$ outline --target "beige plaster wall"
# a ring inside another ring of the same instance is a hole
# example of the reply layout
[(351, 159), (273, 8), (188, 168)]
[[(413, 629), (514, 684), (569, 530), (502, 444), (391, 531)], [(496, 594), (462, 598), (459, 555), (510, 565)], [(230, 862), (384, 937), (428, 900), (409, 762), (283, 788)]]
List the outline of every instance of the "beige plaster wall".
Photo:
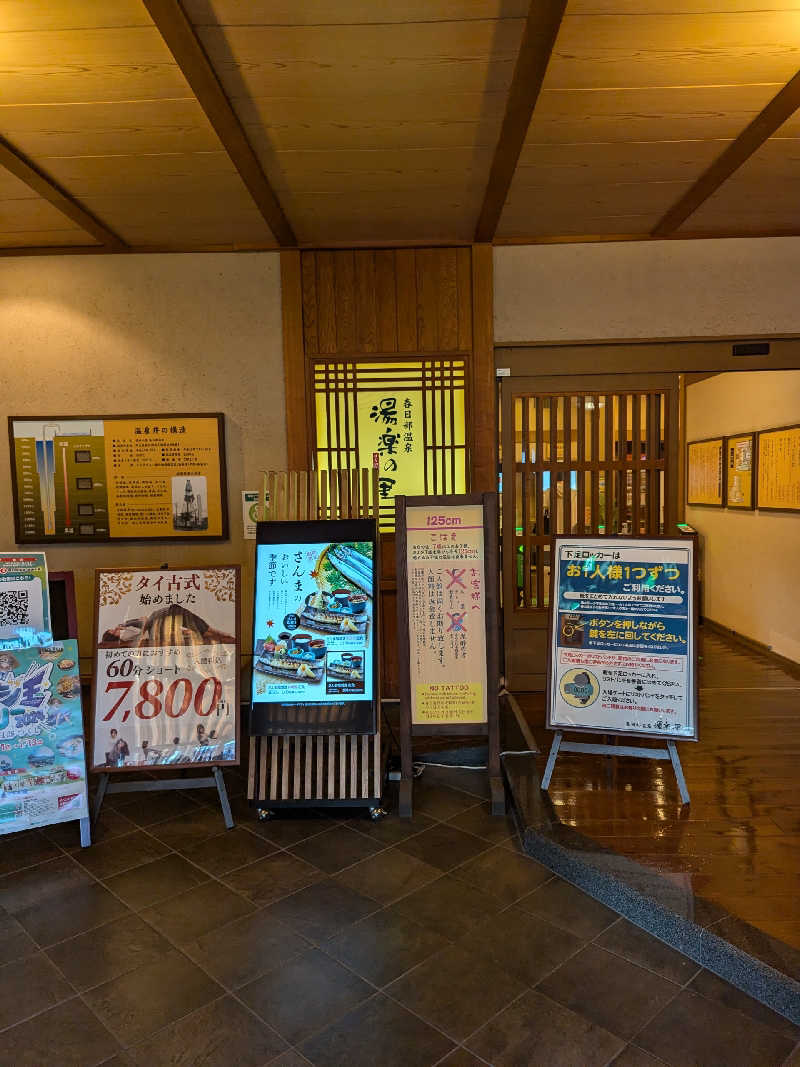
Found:
[[(800, 545), (800, 515), (726, 509), (686, 508), (686, 521), (700, 531), (704, 540), (704, 614), (711, 619), (768, 646), (781, 655), (800, 662), (800, 572), (796, 564)], [(800, 422), (800, 371), (724, 373), (687, 387), (687, 441)]]
[(0, 260), (0, 387), (4, 423), (0, 436), (0, 548), (14, 547), (6, 416), (223, 411), (225, 415), (230, 528), (230, 541), (211, 544), (117, 544), (90, 546), (50, 546), (47, 554), (50, 569), (75, 571), (83, 671), (88, 669), (92, 637), (92, 599), (95, 567), (236, 562), (243, 564), (243, 648), (248, 649), (251, 616), (253, 543), (242, 539), (241, 489), (259, 488), (262, 467), (284, 468), (287, 458), (282, 352), (279, 255), (275, 253), (24, 257)]
[(800, 237), (506, 246), (494, 249), (494, 285), (495, 343), (555, 342), (641, 338), (666, 338), (760, 336), (800, 333), (800, 306), (795, 281), (800, 273)]

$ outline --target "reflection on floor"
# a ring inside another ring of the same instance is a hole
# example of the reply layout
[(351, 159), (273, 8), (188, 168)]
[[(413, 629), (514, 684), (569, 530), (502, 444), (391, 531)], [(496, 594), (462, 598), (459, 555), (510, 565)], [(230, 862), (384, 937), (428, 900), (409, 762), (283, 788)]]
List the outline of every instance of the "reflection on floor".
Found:
[[(765, 658), (712, 633), (705, 633), (700, 674), (700, 743), (680, 745), (680, 754), (691, 797), (689, 808), (681, 808), (671, 765), (655, 761), (565, 754), (558, 759), (549, 794), (559, 819), (602, 846), (631, 857), (689, 884), (695, 893), (789, 945), (800, 949), (800, 681)], [(544, 728), (544, 695), (528, 694), (517, 698), (543, 752), (537, 763), (543, 769), (552, 734)]]
[(364, 813), (322, 811), (258, 823), (244, 800), (242, 775), (226, 772), (238, 826), (226, 833), (212, 794), (116, 794), (107, 800), (97, 845), (81, 852), (74, 825), (3, 839), (0, 853), (0, 1063), (12, 1065), (182, 1065), (402, 1067), (481, 1064), (645, 1067), (670, 1064), (780, 1065), (800, 1054), (800, 1030), (585, 895), (521, 852), (511, 820), (488, 816), (484, 776), (477, 772), (428, 768), (415, 788), (415, 817), (371, 823)]

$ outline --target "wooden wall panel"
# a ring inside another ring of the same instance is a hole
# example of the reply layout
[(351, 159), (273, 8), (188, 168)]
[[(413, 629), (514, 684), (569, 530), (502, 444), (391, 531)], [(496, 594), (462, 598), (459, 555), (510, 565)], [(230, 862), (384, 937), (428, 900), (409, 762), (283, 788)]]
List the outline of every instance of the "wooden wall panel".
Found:
[(306, 355), (327, 354), (357, 355), (368, 354), (470, 352), (472, 345), (472, 284), (470, 248), (455, 248), (313, 251), (301, 252), (303, 288), (303, 329)]

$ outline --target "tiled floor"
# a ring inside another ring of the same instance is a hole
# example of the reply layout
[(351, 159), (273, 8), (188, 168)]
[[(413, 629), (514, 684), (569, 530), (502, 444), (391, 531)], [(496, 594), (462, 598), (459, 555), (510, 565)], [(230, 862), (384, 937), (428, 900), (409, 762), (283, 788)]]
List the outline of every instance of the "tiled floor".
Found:
[(242, 777), (228, 774), (238, 828), (225, 832), (212, 794), (114, 795), (107, 800), (97, 845), (82, 852), (74, 825), (0, 840), (0, 1065), (182, 1065), (402, 1067), (482, 1064), (646, 1067), (661, 1063), (763, 1067), (800, 1062), (800, 1030), (610, 912), (519, 852), (511, 821), (489, 817), (479, 774), (429, 768), (416, 790), (414, 819), (371, 823), (364, 813), (318, 813), (257, 823), (241, 795)]

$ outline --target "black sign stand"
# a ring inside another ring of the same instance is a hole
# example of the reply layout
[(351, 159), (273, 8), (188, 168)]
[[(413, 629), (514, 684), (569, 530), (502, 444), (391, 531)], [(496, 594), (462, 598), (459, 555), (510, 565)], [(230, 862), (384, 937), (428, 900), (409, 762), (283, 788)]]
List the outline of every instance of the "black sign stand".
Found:
[[(488, 742), (488, 769), (492, 815), (504, 815), (506, 810), (505, 794), (501, 776), (499, 734), (499, 573), (497, 493), (491, 492), (477, 494), (407, 497), (395, 496), (399, 682), (400, 688), (401, 773), (398, 810), (401, 817), (412, 816), (413, 765), (412, 752), (412, 735), (431, 735), (470, 736), (486, 733)], [(483, 575), (485, 603), (487, 723), (412, 724), (410, 666), (410, 647), (406, 511), (410, 507), (461, 507), (470, 505), (483, 507), (484, 543)]]

